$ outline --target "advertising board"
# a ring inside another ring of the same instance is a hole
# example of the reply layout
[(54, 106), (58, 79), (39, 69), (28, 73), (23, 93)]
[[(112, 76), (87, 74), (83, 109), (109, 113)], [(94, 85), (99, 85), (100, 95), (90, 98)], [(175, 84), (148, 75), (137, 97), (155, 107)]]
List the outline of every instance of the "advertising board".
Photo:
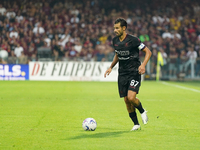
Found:
[(29, 65), (4, 65), (0, 64), (0, 80), (29, 80)]
[(30, 62), (29, 64), (29, 68), (30, 80), (46, 80), (51, 81), (49, 80), (58, 81), (117, 81), (118, 72), (117, 65), (113, 69), (111, 73), (108, 77), (104, 78), (104, 74), (106, 70), (110, 67), (111, 63), (112, 62), (76, 62), (70, 61), (72, 62)]

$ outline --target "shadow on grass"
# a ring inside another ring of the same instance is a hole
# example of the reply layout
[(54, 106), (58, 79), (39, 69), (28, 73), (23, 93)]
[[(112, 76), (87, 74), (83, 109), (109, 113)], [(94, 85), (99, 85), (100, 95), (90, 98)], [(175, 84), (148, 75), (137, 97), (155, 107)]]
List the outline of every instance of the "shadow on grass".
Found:
[[(92, 131), (84, 131), (87, 132), (78, 136), (71, 137), (65, 140), (75, 140), (79, 139), (92, 138), (103, 138), (112, 136), (116, 137), (122, 135), (120, 134), (131, 132), (129, 131), (122, 131), (108, 132), (97, 133), (93, 133), (94, 132)], [(89, 134), (89, 132), (90, 132), (93, 134)]]

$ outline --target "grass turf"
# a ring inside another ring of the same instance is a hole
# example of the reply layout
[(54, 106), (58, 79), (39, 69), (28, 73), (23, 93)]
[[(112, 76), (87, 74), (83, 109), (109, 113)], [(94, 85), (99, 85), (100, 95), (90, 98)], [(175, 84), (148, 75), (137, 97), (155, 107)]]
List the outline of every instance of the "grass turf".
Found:
[[(26, 150), (65, 150), (91, 150), (96, 150), (139, 149), (144, 150), (167, 149), (194, 150), (200, 149), (200, 121), (199, 117), (200, 97), (200, 83), (192, 82), (168, 82), (164, 85), (163, 82), (143, 81), (138, 97), (148, 112), (149, 122), (147, 125), (143, 125), (138, 111), (138, 117), (141, 124), (142, 130), (133, 132), (129, 132), (133, 125), (129, 118), (123, 99), (120, 99), (118, 95), (117, 83), (111, 82), (69, 82), (25, 81), (0, 81), (0, 149), (5, 150), (9, 149)], [(82, 126), (83, 119), (93, 117), (97, 122), (97, 127), (96, 131), (83, 131)], [(192, 91), (187, 89), (194, 89), (197, 91)], [(180, 85), (175, 88), (174, 85)]]

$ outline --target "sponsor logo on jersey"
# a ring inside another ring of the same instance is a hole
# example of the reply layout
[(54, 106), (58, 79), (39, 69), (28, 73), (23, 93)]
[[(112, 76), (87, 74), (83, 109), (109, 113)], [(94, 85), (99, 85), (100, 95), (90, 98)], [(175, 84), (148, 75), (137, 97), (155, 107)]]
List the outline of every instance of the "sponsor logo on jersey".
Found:
[(114, 44), (114, 46), (119, 46), (116, 44)]
[(130, 58), (129, 55), (130, 54), (129, 50), (123, 51), (121, 51), (115, 50), (116, 54), (117, 53), (119, 61), (120, 60), (128, 60)]
[(118, 57), (119, 60), (127, 60), (131, 57)]
[(114, 51), (119, 55), (124, 56), (128, 56), (130, 54), (129, 50), (124, 51), (120, 51), (116, 50)]

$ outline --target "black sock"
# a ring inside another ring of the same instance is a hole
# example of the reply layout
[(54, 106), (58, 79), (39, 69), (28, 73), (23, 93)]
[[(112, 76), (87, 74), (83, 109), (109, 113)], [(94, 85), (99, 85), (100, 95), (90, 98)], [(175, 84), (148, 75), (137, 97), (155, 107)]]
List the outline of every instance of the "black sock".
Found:
[(129, 116), (132, 120), (134, 124), (135, 125), (139, 125), (139, 124), (136, 112), (135, 111), (130, 113), (129, 112)]
[(143, 107), (142, 106), (141, 101), (140, 103), (136, 108), (140, 111), (138, 112), (143, 113), (144, 111)]

